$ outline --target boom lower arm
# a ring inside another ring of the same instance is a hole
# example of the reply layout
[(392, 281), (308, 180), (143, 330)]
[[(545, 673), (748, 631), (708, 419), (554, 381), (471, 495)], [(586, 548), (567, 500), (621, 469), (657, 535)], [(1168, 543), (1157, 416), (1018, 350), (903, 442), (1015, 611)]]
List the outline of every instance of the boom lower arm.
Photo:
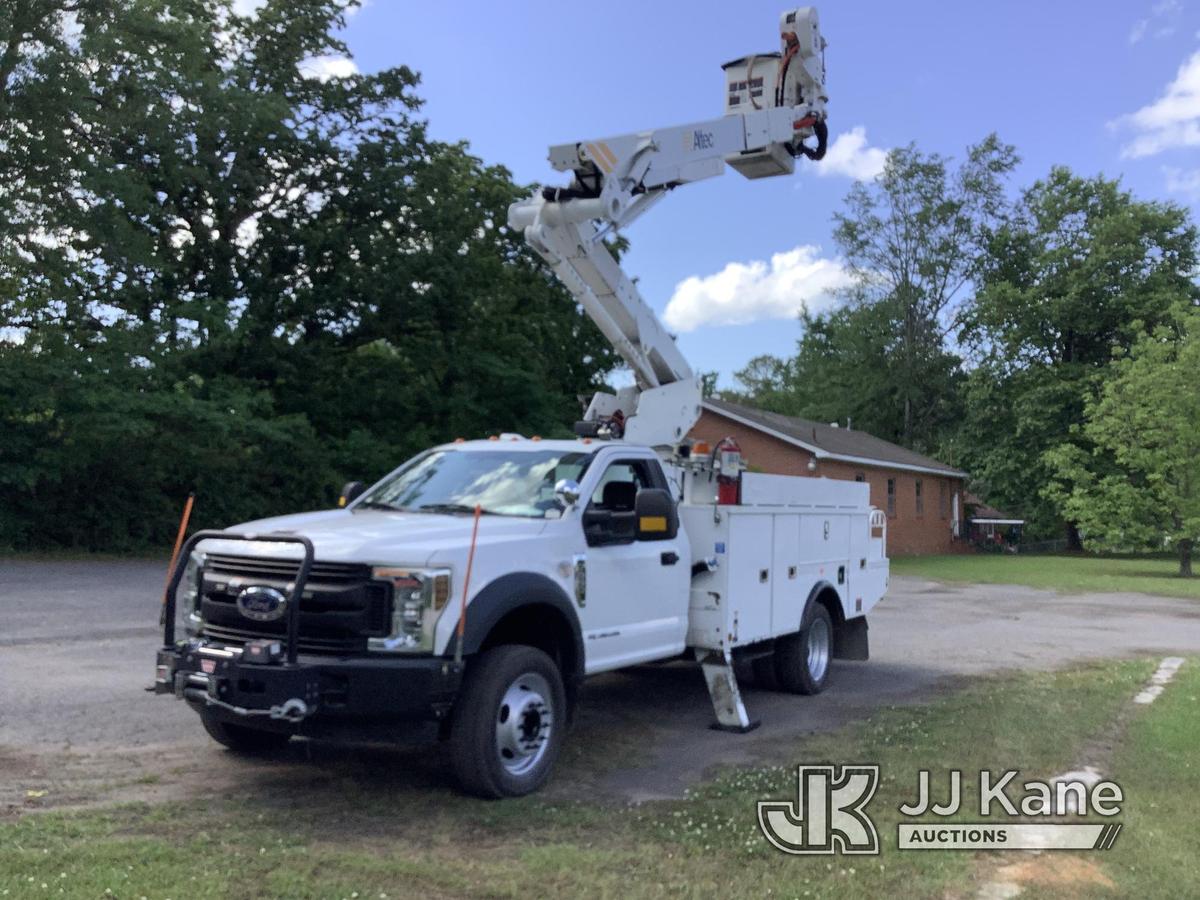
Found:
[[(745, 58), (726, 65), (728, 92), (725, 117), (702, 122), (552, 147), (549, 159), (554, 168), (574, 175), (568, 188), (547, 188), (509, 207), (509, 226), (521, 230), (530, 246), (544, 258), (633, 371), (636, 387), (594, 396), (584, 420), (610, 424), (627, 439), (653, 446), (671, 446), (682, 440), (700, 415), (700, 382), (675, 343), (604, 245), (603, 237), (637, 219), (672, 188), (723, 174), (726, 162), (751, 179), (792, 173), (796, 155), (820, 159), (826, 139), (823, 48), (814, 9), (785, 12), (781, 22), (783, 52)], [(765, 86), (772, 71), (775, 82), (770, 96)], [(819, 143), (815, 149), (802, 143), (814, 135)]]

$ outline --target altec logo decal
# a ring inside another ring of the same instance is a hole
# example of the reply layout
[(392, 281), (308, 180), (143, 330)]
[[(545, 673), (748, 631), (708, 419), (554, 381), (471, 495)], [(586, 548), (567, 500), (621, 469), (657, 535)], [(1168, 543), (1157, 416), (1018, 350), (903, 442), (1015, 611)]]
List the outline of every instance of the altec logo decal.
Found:
[[(950, 823), (924, 819), (899, 823), (896, 847), (901, 850), (1059, 849), (1106, 850), (1112, 847), (1122, 829), (1121, 823), (1037, 822), (1038, 818), (1093, 814), (1104, 817), (1118, 816), (1124, 798), (1120, 786), (1110, 781), (1061, 777), (1051, 782), (1031, 780), (1020, 784), (1021, 796), (1010, 795), (1018, 772), (1013, 769), (997, 774), (985, 770), (978, 774), (978, 813), (982, 819), (993, 815), (993, 806), (999, 806), (1000, 816), (989, 821)], [(758, 825), (766, 838), (775, 848), (790, 854), (879, 854), (880, 848), (876, 827), (865, 810), (878, 788), (880, 767), (865, 765), (798, 767), (796, 800), (757, 802)], [(950, 770), (946, 803), (933, 803), (930, 771), (919, 771), (916, 801), (899, 806), (902, 817), (950, 817), (965, 811), (962, 771)]]
[(690, 142), (689, 137), (685, 132), (684, 139), (685, 149), (693, 151), (711, 149), (714, 144), (714, 136), (712, 132), (707, 132), (699, 130), (694, 130), (690, 136)]
[(759, 826), (769, 842), (778, 849), (791, 854), (877, 854), (880, 848), (875, 825), (863, 810), (878, 788), (879, 766), (842, 766), (839, 771), (833, 765), (799, 766), (796, 802), (760, 801), (757, 805)]

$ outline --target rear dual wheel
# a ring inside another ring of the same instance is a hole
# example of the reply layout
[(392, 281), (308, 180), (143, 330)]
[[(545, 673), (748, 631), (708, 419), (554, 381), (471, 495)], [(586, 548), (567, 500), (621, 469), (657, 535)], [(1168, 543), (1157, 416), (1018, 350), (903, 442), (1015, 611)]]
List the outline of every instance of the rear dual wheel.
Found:
[(814, 602), (809, 605), (800, 632), (777, 639), (774, 654), (755, 660), (754, 669), (758, 683), (770, 690), (780, 689), (793, 693), (811, 695), (819, 693), (827, 686), (833, 647), (833, 628), (829, 611), (820, 603)]

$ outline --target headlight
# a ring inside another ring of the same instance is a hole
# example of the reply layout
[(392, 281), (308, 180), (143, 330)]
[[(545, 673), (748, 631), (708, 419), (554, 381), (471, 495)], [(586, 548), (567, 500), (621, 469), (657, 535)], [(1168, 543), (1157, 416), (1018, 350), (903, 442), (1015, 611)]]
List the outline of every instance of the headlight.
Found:
[(183, 575), (177, 600), (177, 606), (181, 614), (184, 632), (190, 636), (196, 635), (202, 626), (201, 605), (202, 570), (207, 556), (200, 551), (193, 551), (190, 555)]
[(372, 573), (375, 579), (388, 582), (392, 587), (392, 615), (389, 636), (368, 639), (368, 649), (373, 651), (396, 652), (432, 652), (436, 622), (450, 597), (450, 571), (445, 569), (411, 569), (387, 567), (375, 567)]

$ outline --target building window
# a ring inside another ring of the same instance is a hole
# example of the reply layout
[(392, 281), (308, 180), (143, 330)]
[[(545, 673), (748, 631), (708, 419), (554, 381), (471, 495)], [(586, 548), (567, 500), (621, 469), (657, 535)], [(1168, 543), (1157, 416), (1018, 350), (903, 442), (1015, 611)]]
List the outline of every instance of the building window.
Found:
[(887, 478), (887, 516), (894, 517), (896, 513), (896, 483), (894, 478)]
[(915, 507), (917, 516), (923, 516), (924, 509), (923, 500), (923, 483), (921, 478), (915, 479)]
[(863, 472), (858, 472), (855, 476), (855, 482), (861, 483), (865, 481), (865, 476)]
[(949, 499), (947, 484), (945, 480), (939, 480), (939, 510), (941, 519), (946, 519), (948, 515)]

